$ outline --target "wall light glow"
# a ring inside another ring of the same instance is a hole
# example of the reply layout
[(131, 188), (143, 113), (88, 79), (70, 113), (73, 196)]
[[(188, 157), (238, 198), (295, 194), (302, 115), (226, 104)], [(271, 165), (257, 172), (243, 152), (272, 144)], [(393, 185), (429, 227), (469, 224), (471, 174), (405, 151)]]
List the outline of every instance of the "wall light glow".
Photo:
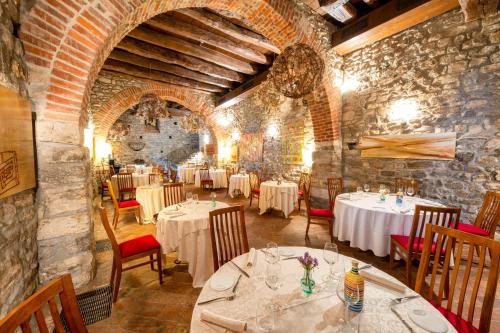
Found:
[(231, 135), (232, 140), (235, 141), (239, 141), (240, 137), (240, 135), (239, 131), (235, 129), (235, 131), (234, 129)]
[(217, 121), (216, 119), (217, 124), (223, 127), (228, 127), (233, 121), (234, 120), (234, 116), (231, 114), (219, 114), (221, 115), (217, 116)]
[(272, 124), (267, 128), (266, 135), (274, 139), (275, 138), (278, 136), (279, 132), (279, 130), (276, 124)]
[(359, 80), (357, 78), (353, 77), (347, 77), (346, 79), (345, 77), (341, 85), (341, 92), (344, 93), (351, 91), (355, 91), (360, 85), (361, 84)]
[(419, 108), (418, 104), (415, 100), (407, 99), (401, 99), (394, 102), (391, 106), (389, 112), (389, 117), (390, 121), (395, 122), (407, 122), (417, 117), (419, 113)]
[(313, 163), (313, 160), (312, 155), (315, 150), (315, 145), (313, 141), (312, 143), (306, 144), (302, 149), (302, 159), (304, 164), (307, 168), (311, 168)]
[(96, 155), (96, 159), (108, 159), (112, 153), (112, 148), (110, 144), (108, 143), (103, 139), (98, 139), (96, 142), (95, 151)]
[(210, 142), (210, 138), (209, 134), (205, 133), (203, 137), (204, 142), (205, 144), (209, 144)]
[(84, 147), (87, 147), (89, 150), (90, 157), (92, 160), (93, 156), (94, 149), (93, 144), (93, 128), (85, 128), (84, 131)]

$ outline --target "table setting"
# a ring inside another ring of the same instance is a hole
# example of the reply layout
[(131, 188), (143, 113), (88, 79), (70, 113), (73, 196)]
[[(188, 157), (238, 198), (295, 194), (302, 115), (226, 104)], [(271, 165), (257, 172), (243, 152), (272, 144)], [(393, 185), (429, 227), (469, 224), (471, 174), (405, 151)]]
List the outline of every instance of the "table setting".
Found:
[(261, 215), (265, 213), (270, 209), (281, 210), (287, 219), (289, 215), (294, 209), (298, 199), (298, 185), (293, 182), (284, 180), (280, 181), (276, 180), (262, 182), (260, 185), (260, 190), (259, 207)]
[(334, 236), (338, 237), (339, 241), (350, 241), (350, 246), (359, 248), (363, 250), (372, 250), (376, 256), (385, 256), (390, 254), (390, 234), (408, 235), (410, 233), (416, 205), (422, 205), (440, 207), (444, 206), (439, 203), (431, 200), (400, 194), (387, 194), (387, 191), (376, 193), (361, 190), (361, 186), (356, 192), (349, 193), (345, 193), (338, 195), (335, 201), (334, 210), (335, 222), (333, 226)]
[(453, 328), (435, 308), (423, 298), (391, 276), (369, 265), (339, 254), (335, 248), (329, 248), (327, 243), (324, 250), (301, 247), (278, 247), (271, 243), (264, 249), (252, 249), (247, 253), (235, 258), (221, 267), (206, 283), (199, 296), (192, 315), (191, 332), (301, 332), (456, 332)]
[[(226, 170), (224, 169), (215, 169), (211, 168), (209, 172), (210, 179), (212, 179), (214, 188), (226, 188), (228, 187), (226, 174)], [(194, 179), (195, 186), (200, 187), (201, 183), (200, 174), (200, 170), (196, 170), (195, 172)]]
[(188, 192), (186, 195), (187, 201), (166, 207), (158, 213), (156, 225), (156, 237), (161, 246), (163, 255), (177, 250), (178, 260), (189, 262), (188, 271), (193, 278), (193, 287), (197, 288), (202, 287), (213, 273), (212, 249), (209, 228), (209, 212), (216, 209), (229, 207), (229, 205), (223, 202), (216, 201), (216, 197), (212, 194), (212, 200), (198, 200), (197, 195)]

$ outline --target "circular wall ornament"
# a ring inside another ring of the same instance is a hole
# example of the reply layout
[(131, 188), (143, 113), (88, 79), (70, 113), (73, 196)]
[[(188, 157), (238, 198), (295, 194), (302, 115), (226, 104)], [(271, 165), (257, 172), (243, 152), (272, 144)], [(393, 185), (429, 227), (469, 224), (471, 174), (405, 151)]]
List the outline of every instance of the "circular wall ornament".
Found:
[(276, 59), (270, 71), (270, 76), (274, 84), (275, 89), (285, 96), (292, 98), (301, 98), (313, 91), (322, 80), (324, 71), (324, 62), (320, 56), (310, 47), (304, 44), (298, 43), (287, 47)]

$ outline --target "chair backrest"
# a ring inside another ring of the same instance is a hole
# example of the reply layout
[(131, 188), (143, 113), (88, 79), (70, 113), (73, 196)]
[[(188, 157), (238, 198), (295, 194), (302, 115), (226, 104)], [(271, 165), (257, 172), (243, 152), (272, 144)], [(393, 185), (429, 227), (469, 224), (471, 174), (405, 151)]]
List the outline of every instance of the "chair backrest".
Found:
[(415, 213), (413, 218), (412, 227), (409, 236), (408, 244), (410, 244), (409, 249), (409, 253), (420, 253), (424, 243), (424, 231), (427, 224), (438, 225), (454, 229), (457, 227), (460, 219), (460, 208), (439, 207), (416, 205), (415, 208)]
[(196, 164), (194, 163), (187, 163), (187, 167), (191, 168), (195, 168), (196, 166)]
[(184, 183), (169, 183), (164, 185), (164, 203), (165, 207), (180, 203), (184, 201), (185, 201), (184, 187)]
[(301, 189), (303, 192), (303, 198), (305, 202), (306, 206), (307, 213), (308, 215), (311, 208), (310, 197), (310, 192), (308, 186), (307, 188), (307, 184), (304, 184)]
[(114, 233), (112, 227), (111, 228), (107, 215), (107, 209), (101, 206), (100, 211), (101, 221), (111, 243), (114, 255), (118, 258), (122, 256), (119, 249), (119, 245), (117, 241)]
[(257, 172), (253, 171), (249, 173), (249, 177), (250, 187), (252, 190), (255, 189), (259, 189), (260, 187), (260, 178)]
[(114, 166), (110, 165), (109, 166), (109, 171), (110, 177), (111, 177), (116, 174), (115, 171)]
[(112, 200), (114, 207), (115, 210), (119, 210), (117, 209), (119, 208), (118, 201), (114, 192), (114, 190), (112, 184), (110, 180), (107, 180), (108, 190)]
[[(500, 252), (500, 243), (492, 239), (475, 235), (457, 230), (435, 225), (427, 225), (425, 231), (425, 244), (417, 275), (415, 290), (430, 301), (434, 301), (468, 322), (473, 323), (475, 310), (480, 307), (479, 325), (474, 325), (482, 332), (489, 332), (490, 325), (498, 281)], [(488, 268), (485, 268), (486, 252), (490, 253), (491, 260)], [(441, 253), (444, 252), (444, 259), (437, 256), (432, 257), (432, 253)], [(479, 297), (482, 301), (482, 305), (476, 307), (476, 301)], [(445, 292), (445, 284), (450, 281), (448, 293)], [(447, 304), (441, 305), (444, 297)], [(468, 309), (464, 315), (464, 308)]]
[[(71, 332), (75, 332), (84, 333), (88, 332), (83, 320), (78, 306), (74, 288), (70, 274), (66, 274), (56, 278), (38, 290), (32, 295), (16, 307), (4, 318), (0, 320), (0, 332), (5, 333), (10, 333), (15, 331), (20, 328), (22, 332), (32, 332), (30, 324), (30, 319), (34, 316), (39, 332), (50, 332), (45, 319), (44, 309), (48, 309), (57, 333), (62, 333), (66, 332), (62, 321), (60, 317), (60, 308), (62, 308), (67, 325)], [(60, 301), (61, 307), (57, 308)]]
[(211, 178), (210, 179), (209, 169), (200, 169), (199, 171), (200, 179), (201, 181), (210, 180)]
[(170, 180), (173, 182), (175, 182), (177, 178), (177, 170), (174, 168), (170, 167)]
[(124, 191), (129, 191), (134, 189), (132, 173), (122, 173), (117, 175), (117, 180), (118, 188), (119, 192)]
[(327, 178), (327, 184), (329, 199), (329, 203), (330, 207), (333, 207), (335, 200), (338, 195), (342, 193), (343, 189), (343, 181), (342, 177), (329, 177), (331, 178)]
[(395, 192), (397, 192), (401, 188), (406, 195), (407, 190), (409, 187), (413, 187), (414, 196), (418, 194), (420, 189), (420, 185), (418, 180), (414, 179), (397, 178), (395, 181)]
[(301, 172), (299, 180), (298, 188), (302, 190), (303, 187), (306, 186), (308, 191), (310, 191), (311, 181), (311, 177), (310, 173), (306, 172)]
[(155, 172), (157, 173), (150, 173), (149, 176), (149, 184), (155, 184), (159, 182), (159, 181), (163, 179), (162, 174), (159, 172)]
[(488, 191), (485, 195), (481, 208), (477, 216), (475, 221), (475, 225), (490, 233), (490, 238), (493, 238), (498, 224), (500, 220), (500, 193)]
[(233, 167), (229, 166), (226, 166), (225, 168), (227, 181), (229, 185), (229, 183), (230, 177), (234, 174), (235, 174)]
[(216, 271), (227, 262), (240, 255), (249, 251), (249, 247), (248, 242), (245, 223), (244, 210), (244, 206), (235, 206), (231, 207), (214, 210), (209, 213), (210, 228), (210, 232), (212, 244), (212, 250), (214, 266), (214, 271)]

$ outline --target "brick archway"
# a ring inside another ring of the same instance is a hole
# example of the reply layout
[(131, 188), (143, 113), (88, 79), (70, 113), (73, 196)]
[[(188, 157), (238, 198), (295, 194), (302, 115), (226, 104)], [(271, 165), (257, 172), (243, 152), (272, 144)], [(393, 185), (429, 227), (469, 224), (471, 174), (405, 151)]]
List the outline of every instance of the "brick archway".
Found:
[(127, 110), (138, 103), (142, 95), (153, 93), (163, 99), (176, 102), (190, 109), (191, 111), (199, 113), (205, 120), (214, 142), (217, 147), (217, 137), (213, 127), (215, 127), (210, 117), (212, 109), (212, 103), (208, 95), (203, 95), (196, 91), (189, 89), (179, 89), (179, 87), (173, 85), (149, 83), (147, 87), (132, 87), (126, 88), (113, 96), (98, 110), (94, 113), (95, 133), (96, 137), (106, 138), (109, 130), (119, 117)]
[[(30, 11), (23, 19), (20, 31), (20, 37), (23, 43), (30, 76), (29, 93), (37, 113), (36, 132), (38, 163), (38, 234), (39, 278), (42, 283), (63, 272), (71, 272), (76, 286), (81, 285), (92, 278), (95, 267), (92, 238), (93, 234), (88, 152), (83, 146), (83, 129), (87, 122), (87, 108), (91, 88), (106, 58), (117, 43), (131, 30), (141, 23), (160, 13), (187, 7), (209, 7), (233, 12), (249, 20), (255, 30), (263, 34), (281, 49), (296, 42), (302, 42), (308, 44), (324, 55), (323, 38), (309, 18), (310, 12), (293, 1), (287, 0), (172, 0), (168, 1), (148, 0), (91, 0), (85, 1), (63, 0), (36, 0)], [(327, 144), (339, 123), (332, 121), (329, 129), (320, 121), (316, 121), (314, 127), (316, 141)], [(312, 112), (312, 117), (318, 119), (336, 119), (337, 107), (326, 98), (322, 106)], [(57, 204), (59, 198), (64, 200), (64, 205)], [(65, 248), (64, 252), (56, 250), (61, 248)]]

